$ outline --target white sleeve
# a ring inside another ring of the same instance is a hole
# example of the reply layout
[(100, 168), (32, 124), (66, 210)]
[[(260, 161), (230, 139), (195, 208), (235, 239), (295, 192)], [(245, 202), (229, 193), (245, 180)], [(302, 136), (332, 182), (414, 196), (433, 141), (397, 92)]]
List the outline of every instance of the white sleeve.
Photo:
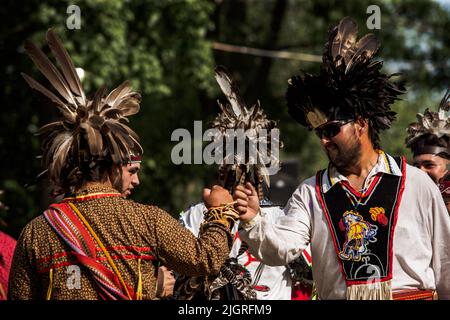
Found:
[(280, 216), (274, 223), (266, 216), (258, 214), (250, 223), (241, 223), (241, 229), (239, 233), (240, 238), (248, 243), (250, 252), (264, 263), (271, 266), (278, 266), (285, 265), (297, 258), (300, 255), (310, 242), (311, 213), (311, 197), (314, 196), (309, 185), (304, 183), (294, 192), (285, 209), (285, 216)]
[(185, 211), (180, 214), (179, 220), (180, 224), (187, 228), (189, 230), (196, 236), (198, 236), (199, 232), (200, 226), (204, 219), (204, 213), (206, 210), (206, 208), (202, 202), (190, 207)]
[(432, 244), (433, 255), (432, 262), (432, 267), (435, 275), (436, 287), (439, 299), (450, 300), (450, 217), (441, 195), (436, 188), (433, 199), (432, 206), (433, 217)]

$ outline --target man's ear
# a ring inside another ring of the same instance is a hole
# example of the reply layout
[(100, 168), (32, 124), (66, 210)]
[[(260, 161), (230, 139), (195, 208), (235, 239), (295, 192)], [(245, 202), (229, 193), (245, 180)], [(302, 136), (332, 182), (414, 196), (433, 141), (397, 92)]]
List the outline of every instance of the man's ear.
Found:
[(366, 119), (359, 117), (355, 120), (356, 128), (357, 130), (360, 135), (365, 134), (363, 133), (368, 132), (368, 122)]

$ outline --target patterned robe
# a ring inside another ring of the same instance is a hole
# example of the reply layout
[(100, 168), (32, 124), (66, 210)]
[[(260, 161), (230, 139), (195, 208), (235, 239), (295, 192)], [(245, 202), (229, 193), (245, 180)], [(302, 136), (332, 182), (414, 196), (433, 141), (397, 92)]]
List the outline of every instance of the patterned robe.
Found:
[[(168, 268), (181, 273), (196, 276), (218, 273), (222, 264), (228, 256), (232, 241), (230, 233), (222, 226), (214, 223), (209, 224), (202, 237), (197, 238), (189, 231), (183, 227), (165, 211), (155, 206), (145, 205), (119, 197), (106, 196), (85, 200), (75, 201), (74, 203), (95, 231), (116, 265), (126, 284), (132, 286), (136, 292), (139, 276), (142, 280), (142, 299), (155, 299), (157, 263), (163, 264)], [(94, 281), (83, 265), (78, 265), (68, 245), (62, 241), (41, 214), (29, 223), (22, 232), (19, 238), (14, 256), (9, 279), (9, 292), (12, 299), (44, 299), (51, 288), (51, 299), (99, 299)], [(116, 190), (102, 184), (94, 184), (77, 192), (77, 197), (95, 194), (117, 193)], [(98, 261), (109, 268), (106, 257), (100, 248), (96, 248)], [(54, 271), (50, 278), (50, 270)]]

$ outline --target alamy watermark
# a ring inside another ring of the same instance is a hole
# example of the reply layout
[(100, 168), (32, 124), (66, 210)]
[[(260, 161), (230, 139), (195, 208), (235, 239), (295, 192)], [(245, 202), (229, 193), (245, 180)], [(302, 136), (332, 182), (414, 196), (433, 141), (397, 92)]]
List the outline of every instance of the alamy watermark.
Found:
[[(279, 130), (275, 128), (270, 130), (264, 129), (227, 129), (223, 131), (215, 128), (208, 129), (203, 134), (202, 127), (202, 121), (194, 121), (194, 138), (187, 129), (179, 128), (173, 131), (170, 140), (179, 142), (172, 148), (171, 155), (172, 162), (177, 165), (186, 164), (237, 164), (254, 164), (263, 165), (266, 169), (267, 174), (272, 175), (276, 174), (280, 170), (279, 157), (280, 146), (279, 135)], [(203, 150), (203, 142), (211, 142), (206, 146)]]
[(81, 29), (81, 10), (79, 6), (75, 5), (70, 5), (67, 7), (66, 14), (70, 14), (66, 20), (66, 27), (70, 30), (77, 29), (77, 30)]
[(367, 7), (366, 13), (371, 15), (366, 19), (366, 24), (367, 28), (371, 30), (376, 29), (381, 29), (381, 10), (379, 6), (377, 5), (371, 5)]
[(66, 282), (67, 288), (71, 290), (76, 289), (81, 289), (81, 271), (79, 266), (75, 265), (69, 265), (66, 272), (67, 276), (67, 280)]

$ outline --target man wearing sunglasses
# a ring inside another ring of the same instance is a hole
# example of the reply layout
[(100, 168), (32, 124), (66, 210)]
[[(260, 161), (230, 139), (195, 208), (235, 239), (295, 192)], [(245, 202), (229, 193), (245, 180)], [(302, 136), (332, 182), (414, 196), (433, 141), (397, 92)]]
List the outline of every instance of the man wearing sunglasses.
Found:
[(300, 184), (285, 207), (285, 214), (274, 223), (267, 222), (258, 204), (254, 187), (248, 183), (235, 191), (234, 196), (241, 221), (239, 236), (248, 243), (251, 253), (268, 265), (283, 265), (298, 257), (303, 249), (310, 243), (313, 262), (313, 274), (320, 299), (412, 299), (429, 300), (437, 298), (450, 299), (450, 274), (447, 267), (450, 263), (450, 220), (438, 188), (425, 173), (414, 167), (407, 165), (404, 157), (393, 157), (382, 151), (379, 132), (389, 128), (396, 117), (390, 106), (404, 91), (403, 87), (381, 72), (382, 61), (371, 60), (380, 45), (371, 33), (357, 41), (357, 26), (355, 20), (346, 17), (331, 31), (325, 49), (320, 75), (303, 74), (290, 78), (287, 93), (287, 102), (290, 115), (303, 126), (315, 131), (329, 160), (328, 167)]
[[(354, 128), (355, 120), (351, 119), (345, 120), (336, 120), (330, 121), (314, 129), (315, 132), (321, 141), (323, 147), (329, 159), (337, 168), (341, 168), (343, 169), (357, 160), (361, 152), (361, 147), (359, 143), (356, 143), (357, 139)], [(343, 144), (338, 143), (344, 138), (348, 143)], [(341, 131), (347, 133), (343, 135), (340, 135)], [(363, 123), (362, 118), (360, 123)]]

